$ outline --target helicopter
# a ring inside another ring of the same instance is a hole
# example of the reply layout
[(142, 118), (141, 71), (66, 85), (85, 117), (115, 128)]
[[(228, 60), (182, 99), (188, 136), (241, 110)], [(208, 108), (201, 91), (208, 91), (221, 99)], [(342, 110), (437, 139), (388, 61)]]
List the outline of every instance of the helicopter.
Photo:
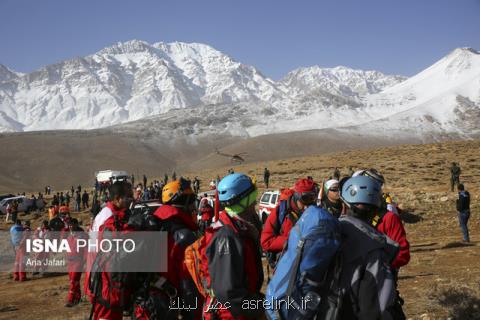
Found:
[(247, 154), (246, 152), (234, 154), (229, 154), (221, 152), (216, 148), (215, 147), (216, 154), (226, 157), (230, 158), (231, 163), (234, 164), (242, 164), (245, 160), (245, 158), (244, 158)]

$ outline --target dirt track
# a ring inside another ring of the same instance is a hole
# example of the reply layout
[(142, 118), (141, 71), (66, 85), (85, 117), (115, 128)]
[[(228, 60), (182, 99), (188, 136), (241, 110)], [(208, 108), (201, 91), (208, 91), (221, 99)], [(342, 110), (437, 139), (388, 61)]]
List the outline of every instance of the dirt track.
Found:
[[(329, 175), (336, 163), (344, 172), (347, 166), (362, 167), (375, 167), (385, 174), (387, 181), (387, 188), (405, 211), (403, 217), (411, 247), (411, 262), (401, 270), (399, 289), (405, 301), (405, 310), (409, 319), (480, 319), (480, 209), (479, 196), (480, 166), (478, 162), (480, 151), (480, 141), (419, 146), (404, 146), (364, 151), (355, 151), (319, 156), (251, 164), (235, 168), (235, 170), (260, 175), (266, 165), (271, 170), (273, 187), (290, 186), (298, 176), (312, 175), (317, 180)], [(90, 307), (86, 302), (71, 310), (63, 307), (67, 291), (68, 281), (66, 276), (43, 278), (20, 283), (11, 281), (8, 274), (0, 274), (0, 319), (87, 319)], [(467, 245), (463, 244), (454, 205), (456, 194), (448, 191), (448, 166), (451, 161), (459, 161), (462, 167), (464, 180), (472, 195), (472, 212), (469, 224), (472, 242)], [(190, 178), (197, 174), (205, 183), (209, 178), (224, 174), (228, 168), (189, 173)], [(2, 221), (0, 227), (5, 231), (6, 225)], [(34, 220), (35, 227), (41, 218)], [(259, 181), (259, 187), (263, 190), (263, 184)]]

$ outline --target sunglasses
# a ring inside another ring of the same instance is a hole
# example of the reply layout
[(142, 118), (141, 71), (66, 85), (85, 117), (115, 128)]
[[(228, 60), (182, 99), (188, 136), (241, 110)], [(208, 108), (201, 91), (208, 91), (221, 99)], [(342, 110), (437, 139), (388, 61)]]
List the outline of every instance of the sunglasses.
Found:
[(335, 192), (333, 193), (338, 192), (339, 192), (339, 189), (337, 188), (333, 188), (328, 190), (330, 191), (328, 192)]
[(310, 192), (304, 192), (306, 193), (302, 193), (299, 200), (304, 204), (307, 205), (309, 205), (316, 201), (317, 195), (316, 193)]

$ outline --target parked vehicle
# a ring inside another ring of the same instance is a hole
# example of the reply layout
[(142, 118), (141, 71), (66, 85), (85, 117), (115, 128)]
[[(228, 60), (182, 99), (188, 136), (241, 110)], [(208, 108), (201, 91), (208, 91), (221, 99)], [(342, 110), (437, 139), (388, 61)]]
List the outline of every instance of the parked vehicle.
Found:
[(130, 177), (127, 172), (128, 171), (114, 170), (103, 170), (95, 173), (96, 178), (100, 184), (107, 185), (108, 185), (117, 181), (122, 181), (131, 179), (130, 178)]
[[(8, 202), (9, 203), (11, 203), (16, 200), (18, 204), (18, 212), (29, 212), (32, 208), (34, 203), (33, 202), (34, 200), (25, 196), (17, 196), (13, 197), (5, 198), (4, 199), (0, 201), (0, 212), (4, 214), (6, 214), (6, 210)], [(45, 202), (41, 199), (37, 199), (36, 201), (36, 205), (37, 209), (43, 209), (45, 206)]]
[(0, 195), (0, 201), (6, 198), (16, 197), (15, 196), (14, 194), (2, 194), (4, 195)]
[(265, 191), (262, 195), (260, 199), (259, 204), (258, 215), (263, 224), (266, 220), (271, 213), (275, 208), (277, 206), (280, 196), (280, 190), (275, 190), (271, 191)]

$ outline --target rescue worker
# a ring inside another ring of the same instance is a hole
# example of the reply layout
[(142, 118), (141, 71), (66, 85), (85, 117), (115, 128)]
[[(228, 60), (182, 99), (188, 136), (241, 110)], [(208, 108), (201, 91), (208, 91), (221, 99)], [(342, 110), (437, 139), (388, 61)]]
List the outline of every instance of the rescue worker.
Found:
[[(200, 297), (193, 281), (183, 262), (184, 260), (185, 249), (195, 241), (196, 237), (195, 233), (198, 229), (193, 217), (195, 209), (195, 195), (192, 189), (190, 181), (180, 178), (169, 183), (164, 186), (162, 192), (162, 201), (163, 205), (156, 210), (153, 215), (161, 221), (162, 230), (168, 232), (168, 271), (159, 274), (165, 279), (164, 286), (173, 287), (178, 296), (174, 299), (180, 299), (185, 305), (194, 305)], [(201, 310), (199, 309), (195, 312), (184, 311), (181, 316), (185, 319), (201, 319)]]
[[(131, 295), (133, 290), (131, 281), (128, 276), (122, 277), (120, 272), (88, 272), (86, 275), (86, 288), (92, 304), (92, 315), (94, 320), (104, 319), (107, 320), (121, 320), (123, 317), (123, 312), (129, 307)], [(129, 231), (130, 229), (127, 223), (129, 216), (127, 210), (130, 206), (133, 200), (133, 194), (131, 184), (125, 181), (116, 181), (110, 188), (111, 199), (106, 206), (96, 217), (92, 227), (93, 232), (98, 230), (98, 239), (102, 239), (106, 231), (114, 237), (116, 233), (124, 233)], [(92, 292), (89, 283), (101, 284), (100, 292)]]
[(339, 319), (396, 319), (391, 312), (395, 302), (395, 291), (394, 276), (389, 265), (396, 255), (397, 244), (373, 228), (370, 224), (376, 212), (381, 207), (381, 184), (369, 176), (358, 176), (347, 179), (341, 185), (341, 198), (347, 207), (345, 216), (340, 217), (343, 243), (341, 252), (343, 264), (340, 279), (340, 287), (344, 292), (342, 306), (339, 312)]
[(212, 222), (213, 216), (214, 214), (213, 209), (208, 202), (208, 201), (205, 202), (201, 202), (200, 207), (200, 216), (201, 214), (200, 221), (200, 230), (203, 234), (205, 230)]
[(24, 261), (26, 252), (25, 253), (25, 248), (24, 244), (26, 239), (28, 235), (25, 232), (25, 228), (23, 227), (20, 219), (17, 219), (14, 225), (10, 229), (11, 242), (15, 252), (15, 258), (13, 274), (13, 281), (23, 281), (27, 280), (26, 276), (25, 267)]
[(69, 277), (69, 290), (65, 307), (72, 307), (80, 302), (81, 296), (80, 283), (81, 275), (83, 271), (86, 257), (86, 252), (85, 248), (77, 248), (77, 239), (82, 239), (86, 240), (87, 236), (83, 229), (79, 225), (77, 218), (71, 218), (68, 224), (68, 228), (63, 230), (62, 238), (67, 239), (69, 246), (72, 250), (66, 253), (67, 261), (67, 269)]
[(338, 219), (342, 213), (344, 209), (344, 205), (340, 199), (339, 186), (339, 180), (332, 179), (325, 182), (323, 186), (323, 189), (321, 193), (321, 197), (319, 202), (319, 206), (327, 211), (331, 214)]
[(280, 200), (276, 207), (270, 214), (265, 222), (263, 230), (261, 234), (261, 245), (263, 249), (267, 254), (267, 258), (271, 267), (274, 268), (277, 258), (277, 254), (283, 250), (284, 245), (288, 238), (290, 231), (305, 209), (310, 205), (314, 204), (317, 198), (317, 188), (315, 182), (310, 179), (299, 179), (295, 184), (292, 189), (283, 190), (280, 196)]
[[(395, 207), (386, 201), (393, 202), (388, 194), (383, 200), (376, 215), (372, 220), (371, 223), (380, 233), (384, 234), (390, 239), (398, 244), (398, 248), (397, 253), (391, 263), (391, 270), (393, 274), (395, 288), (398, 288), (398, 276), (400, 268), (408, 264), (410, 260), (410, 256), (409, 243), (407, 239), (406, 232), (399, 214)], [(396, 313), (396, 319), (404, 319), (406, 318), (402, 308), (404, 301), (401, 297), (399, 291), (396, 289), (395, 298), (395, 302), (391, 311)], [(382, 187), (385, 183), (384, 176), (374, 169), (367, 170), (359, 171), (355, 174), (358, 176), (367, 176), (373, 179)]]
[(219, 220), (207, 229), (209, 242), (206, 248), (206, 253), (208, 268), (205, 268), (210, 286), (204, 307), (204, 319), (238, 319), (242, 320), (259, 318), (265, 311), (260, 308), (243, 308), (243, 302), (249, 300), (261, 301), (262, 297), (260, 292), (263, 282), (263, 272), (259, 239), (259, 230), (252, 224), (248, 222), (252, 215), (256, 215), (255, 206), (257, 194), (257, 189), (251, 178), (244, 174), (237, 173), (228, 175), (221, 180), (218, 186), (218, 198), (225, 210), (219, 213)]

